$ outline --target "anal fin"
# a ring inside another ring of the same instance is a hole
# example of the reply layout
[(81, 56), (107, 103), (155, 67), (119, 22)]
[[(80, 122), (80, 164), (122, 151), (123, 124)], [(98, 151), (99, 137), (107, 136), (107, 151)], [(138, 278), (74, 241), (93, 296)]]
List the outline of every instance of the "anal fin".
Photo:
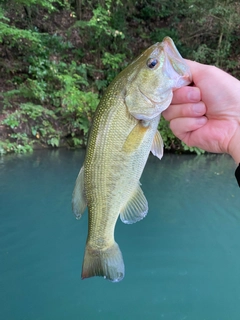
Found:
[(120, 214), (121, 221), (127, 224), (131, 224), (136, 222), (139, 221), (145, 217), (148, 211), (148, 203), (140, 186), (139, 184), (138, 186), (126, 205), (122, 210)]
[(84, 167), (83, 165), (78, 175), (73, 193), (72, 198), (72, 209), (77, 219), (80, 219), (87, 205), (84, 189)]

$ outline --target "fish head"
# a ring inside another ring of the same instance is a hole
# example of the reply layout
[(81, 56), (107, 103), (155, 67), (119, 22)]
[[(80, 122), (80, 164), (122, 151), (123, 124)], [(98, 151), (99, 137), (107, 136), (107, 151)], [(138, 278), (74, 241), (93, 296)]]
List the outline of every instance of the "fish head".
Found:
[(170, 104), (172, 99), (173, 91), (178, 88), (182, 87), (191, 83), (192, 79), (190, 69), (185, 61), (180, 54), (171, 38), (165, 37), (161, 43), (157, 43), (149, 48), (138, 58), (134, 62), (128, 66), (128, 81), (125, 98), (125, 102), (130, 113), (138, 120), (150, 120), (161, 114)]

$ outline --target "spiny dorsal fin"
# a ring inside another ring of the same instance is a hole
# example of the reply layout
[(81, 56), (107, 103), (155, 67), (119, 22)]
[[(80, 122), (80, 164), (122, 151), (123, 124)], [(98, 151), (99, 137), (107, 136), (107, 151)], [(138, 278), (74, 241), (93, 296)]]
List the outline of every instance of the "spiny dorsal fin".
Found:
[(72, 198), (72, 209), (77, 219), (80, 219), (87, 205), (84, 189), (84, 167), (83, 165), (78, 175), (73, 193)]
[(157, 157), (161, 160), (161, 159), (163, 155), (163, 148), (164, 146), (162, 138), (159, 132), (160, 131), (157, 131), (153, 140), (152, 146), (151, 149), (152, 154)]
[(127, 224), (131, 224), (136, 222), (139, 221), (145, 217), (148, 211), (148, 203), (146, 199), (140, 186), (139, 184), (138, 186), (126, 205), (120, 214), (121, 221)]

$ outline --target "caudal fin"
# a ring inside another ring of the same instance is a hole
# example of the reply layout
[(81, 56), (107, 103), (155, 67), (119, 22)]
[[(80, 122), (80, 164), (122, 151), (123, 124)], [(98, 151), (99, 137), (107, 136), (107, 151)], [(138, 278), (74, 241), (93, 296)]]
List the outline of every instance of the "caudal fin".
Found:
[(104, 250), (97, 250), (92, 248), (87, 244), (85, 249), (85, 253), (82, 270), (82, 279), (83, 279), (95, 276), (101, 276), (113, 282), (117, 282), (121, 281), (124, 277), (124, 264), (121, 252), (117, 243), (114, 243), (112, 246)]

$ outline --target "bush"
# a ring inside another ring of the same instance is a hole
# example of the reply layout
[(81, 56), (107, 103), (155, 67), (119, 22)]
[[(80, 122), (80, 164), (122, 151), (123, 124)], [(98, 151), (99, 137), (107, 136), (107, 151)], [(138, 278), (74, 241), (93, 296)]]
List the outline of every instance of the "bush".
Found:
[[(8, 138), (0, 143), (0, 153), (11, 152), (25, 152), (31, 150), (36, 143), (57, 147), (64, 143), (73, 147), (84, 146), (95, 109), (105, 89), (117, 74), (135, 57), (154, 42), (160, 42), (165, 35), (172, 37), (183, 56), (205, 63), (216, 65), (240, 78), (240, 74), (238, 38), (240, 34), (239, 19), (240, 5), (237, 1), (213, 0), (207, 2), (202, 0), (159, 1), (155, 0), (133, 2), (133, 1), (94, 1), (13, 0), (4, 1), (0, 4), (0, 68), (5, 77), (5, 83), (1, 94), (0, 109), (3, 114), (2, 124), (9, 129)], [(159, 128), (165, 144), (165, 149), (181, 152), (189, 152), (202, 153), (199, 149), (188, 147), (175, 138), (170, 130), (167, 122), (162, 119)]]

